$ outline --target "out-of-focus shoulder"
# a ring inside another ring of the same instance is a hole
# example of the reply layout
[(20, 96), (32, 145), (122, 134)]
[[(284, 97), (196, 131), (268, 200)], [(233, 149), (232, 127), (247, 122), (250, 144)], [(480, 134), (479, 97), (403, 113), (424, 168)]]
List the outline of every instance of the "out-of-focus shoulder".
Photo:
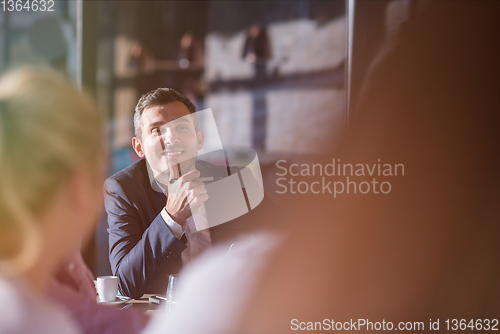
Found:
[(46, 300), (33, 291), (27, 286), (19, 282), (15, 282), (9, 279), (0, 276), (0, 294), (2, 297), (0, 300), (0, 333), (11, 334), (37, 333), (44, 334), (77, 334), (81, 332), (65, 312), (50, 301)]

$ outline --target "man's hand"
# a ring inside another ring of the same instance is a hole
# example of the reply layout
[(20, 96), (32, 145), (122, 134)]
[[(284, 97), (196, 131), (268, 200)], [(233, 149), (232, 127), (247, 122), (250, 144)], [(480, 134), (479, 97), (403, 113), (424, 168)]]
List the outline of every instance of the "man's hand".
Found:
[(207, 191), (203, 182), (195, 180), (201, 176), (199, 171), (195, 169), (183, 175), (179, 175), (179, 169), (177, 165), (169, 164), (169, 178), (167, 202), (165, 208), (167, 212), (173, 220), (184, 228), (186, 227), (182, 225), (208, 198)]

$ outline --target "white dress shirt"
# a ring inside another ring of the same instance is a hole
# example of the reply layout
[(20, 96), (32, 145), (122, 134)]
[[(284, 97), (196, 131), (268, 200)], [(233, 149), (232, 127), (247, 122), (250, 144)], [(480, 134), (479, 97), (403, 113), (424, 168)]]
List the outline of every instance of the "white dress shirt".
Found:
[[(165, 208), (162, 209), (161, 216), (176, 238), (181, 239), (184, 233), (186, 234), (187, 242), (187, 248), (182, 252), (181, 257), (183, 265), (184, 265), (190, 262), (195, 258), (206, 250), (211, 249), (212, 245), (207, 217), (205, 206), (203, 205), (195, 212), (195, 214), (187, 219), (184, 231), (181, 225), (177, 223), (170, 217)], [(165, 195), (168, 195), (168, 192), (160, 183), (156, 182)]]

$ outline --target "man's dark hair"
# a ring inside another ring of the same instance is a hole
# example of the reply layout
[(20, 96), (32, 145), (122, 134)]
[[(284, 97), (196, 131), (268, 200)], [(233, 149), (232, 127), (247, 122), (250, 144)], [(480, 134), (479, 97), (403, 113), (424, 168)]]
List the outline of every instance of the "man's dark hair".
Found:
[[(193, 103), (186, 97), (173, 89), (169, 88), (158, 88), (142, 95), (135, 108), (134, 119), (134, 130), (136, 138), (140, 138), (141, 135), (140, 118), (142, 114), (146, 109), (157, 106), (164, 105), (174, 102), (178, 101), (183, 103), (189, 110), (190, 114), (196, 114), (196, 109)], [(195, 128), (197, 131), (198, 127), (197, 117), (194, 117), (194, 122)]]

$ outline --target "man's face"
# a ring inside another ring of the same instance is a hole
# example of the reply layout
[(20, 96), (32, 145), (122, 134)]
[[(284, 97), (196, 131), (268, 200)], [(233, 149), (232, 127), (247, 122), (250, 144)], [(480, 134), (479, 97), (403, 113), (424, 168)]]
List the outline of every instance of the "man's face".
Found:
[(203, 146), (203, 142), (204, 138), (202, 130), (196, 130), (193, 117), (189, 112), (188, 108), (181, 102), (176, 101), (174, 102), (149, 108), (143, 111), (140, 119), (141, 123), (141, 138), (134, 137), (133, 141), (133, 145), (136, 152), (140, 157), (145, 157), (152, 169), (158, 173), (162, 173), (168, 171), (168, 164), (179, 164), (183, 175), (194, 168), (194, 164), (198, 156), (198, 152)]

